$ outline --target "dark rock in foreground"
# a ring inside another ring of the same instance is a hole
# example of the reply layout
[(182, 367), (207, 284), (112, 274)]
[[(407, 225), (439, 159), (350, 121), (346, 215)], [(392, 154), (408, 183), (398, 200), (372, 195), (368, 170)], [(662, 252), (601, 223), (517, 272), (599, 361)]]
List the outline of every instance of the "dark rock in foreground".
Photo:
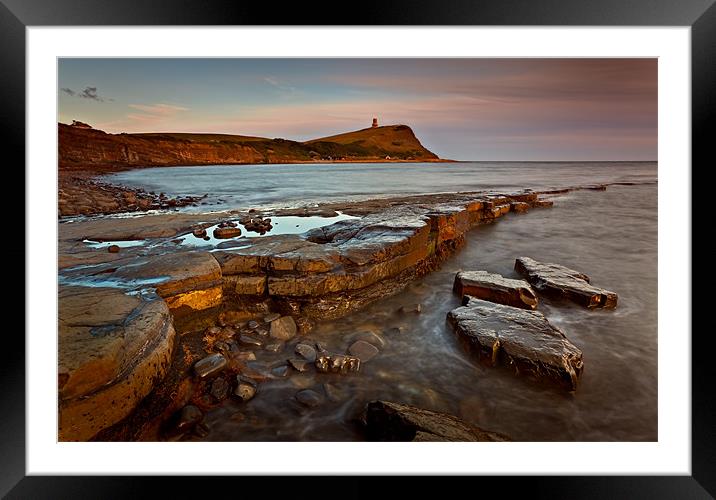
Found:
[(501, 434), (484, 430), (466, 423), (456, 417), (443, 413), (422, 409), (408, 405), (385, 401), (371, 401), (367, 406), (364, 415), (366, 438), (371, 441), (511, 441), (508, 437)]
[(527, 257), (519, 257), (515, 263), (515, 270), (524, 276), (539, 292), (555, 296), (563, 297), (587, 308), (615, 308), (617, 304), (617, 293), (596, 287), (590, 284), (590, 278), (585, 274), (557, 264), (539, 262)]
[(456, 274), (453, 290), (461, 296), (469, 295), (480, 299), (521, 308), (534, 310), (537, 306), (538, 300), (532, 288), (526, 281), (506, 278), (498, 274), (492, 274), (485, 271), (461, 271)]
[(456, 333), (468, 341), (471, 347), (478, 355), (480, 360), (492, 366), (501, 364), (515, 369), (517, 374), (526, 374), (541, 380), (551, 380), (571, 391), (575, 391), (583, 369), (582, 352), (567, 339), (561, 330), (551, 325), (541, 313), (489, 302), (467, 296), (466, 305), (450, 311), (447, 316), (448, 322)]

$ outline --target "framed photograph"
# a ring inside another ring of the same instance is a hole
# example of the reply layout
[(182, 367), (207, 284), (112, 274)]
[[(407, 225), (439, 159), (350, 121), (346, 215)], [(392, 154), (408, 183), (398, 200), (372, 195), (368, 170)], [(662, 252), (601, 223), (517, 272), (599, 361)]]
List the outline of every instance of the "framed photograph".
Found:
[[(714, 492), (713, 402), (706, 359), (709, 340), (691, 330), (691, 164), (706, 156), (706, 124), (713, 119), (716, 10), (711, 1), (618, 3), (560, 2), (539, 8), (517, 2), (366, 5), (346, 24), (327, 15), (211, 2), (195, 5), (177, 2), (170, 9), (136, 4), (4, 1), (0, 8), (6, 149), (24, 152), (27, 214), (25, 337), (5, 371), (3, 445), (7, 460), (0, 491), (16, 498), (72, 495), (88, 487), (97, 495), (135, 495), (140, 482), (105, 476), (166, 475), (349, 475), (352, 486), (367, 495), (371, 475), (479, 475), (497, 484), (503, 475), (524, 476), (513, 484), (524, 493), (576, 497), (645, 495), (710, 497)], [(203, 493), (202, 486), (177, 481), (180, 491)]]

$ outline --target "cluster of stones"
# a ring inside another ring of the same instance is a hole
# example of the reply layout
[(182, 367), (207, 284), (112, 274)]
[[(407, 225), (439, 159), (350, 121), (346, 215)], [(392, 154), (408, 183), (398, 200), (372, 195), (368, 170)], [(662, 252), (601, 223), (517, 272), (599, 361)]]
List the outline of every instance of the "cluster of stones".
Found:
[[(161, 254), (122, 252), (113, 260), (94, 265), (89, 276), (86, 265), (66, 269), (59, 278), (65, 282), (97, 279), (118, 284), (110, 288), (60, 285), (59, 323), (60, 327), (60, 440), (84, 440), (125, 417), (167, 372), (174, 341), (174, 326), (189, 318), (212, 317), (220, 311), (266, 311), (267, 304), (299, 322), (309, 319), (335, 318), (399, 290), (410, 281), (430, 271), (464, 241), (464, 233), (474, 225), (492, 221), (512, 211), (520, 212), (530, 207), (551, 204), (539, 200), (536, 193), (527, 192), (510, 195), (455, 195), (451, 203), (422, 203), (391, 207), (358, 219), (347, 220), (309, 232), (306, 236), (282, 235), (253, 239), (229, 239), (213, 251), (179, 251)], [(318, 370), (343, 373), (357, 372), (371, 349), (359, 343), (346, 354), (318, 350), (313, 366)], [(219, 229), (236, 230), (228, 224)], [(247, 333), (243, 342), (253, 342)]]
[(449, 312), (447, 318), (449, 324), (481, 361), (491, 366), (500, 364), (513, 368), (515, 372), (529, 375), (537, 379), (553, 381), (571, 391), (575, 391), (584, 366), (582, 352), (570, 342), (561, 330), (550, 323), (544, 315), (537, 311), (538, 298), (530, 283), (534, 284), (538, 291), (570, 300), (588, 308), (611, 308), (616, 306), (617, 295), (613, 292), (597, 288), (589, 284), (589, 277), (579, 272), (559, 265), (541, 263), (526, 257), (516, 259), (515, 269), (530, 281), (511, 279), (482, 271), (459, 272), (456, 276), (453, 290), (463, 298), (463, 305)]
[(270, 218), (264, 218), (260, 216), (256, 215), (251, 215), (241, 219), (241, 223), (247, 231), (251, 232), (255, 232), (259, 234), (263, 235), (270, 231), (273, 227), (272, 222)]
[(241, 235), (241, 230), (235, 222), (231, 221), (223, 221), (215, 228), (213, 232), (213, 236), (218, 239), (226, 239), (233, 238), (237, 237)]

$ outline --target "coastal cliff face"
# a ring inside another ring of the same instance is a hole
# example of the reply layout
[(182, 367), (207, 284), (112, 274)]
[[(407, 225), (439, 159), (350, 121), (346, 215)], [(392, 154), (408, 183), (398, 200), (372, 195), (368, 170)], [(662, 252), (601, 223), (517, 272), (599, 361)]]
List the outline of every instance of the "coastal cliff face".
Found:
[(147, 134), (110, 134), (99, 130), (59, 123), (58, 128), (59, 154), (59, 170), (80, 170), (109, 171), (127, 168), (165, 166), (276, 163), (323, 161), (432, 161), (439, 160), (438, 156), (423, 147), (410, 128), (405, 125), (376, 127), (306, 142), (222, 134), (153, 133)]

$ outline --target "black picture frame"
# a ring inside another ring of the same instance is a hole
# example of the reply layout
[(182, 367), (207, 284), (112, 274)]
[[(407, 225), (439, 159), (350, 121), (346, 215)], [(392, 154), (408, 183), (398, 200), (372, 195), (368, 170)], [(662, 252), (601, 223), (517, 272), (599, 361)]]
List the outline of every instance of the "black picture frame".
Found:
[[(25, 103), (25, 30), (26, 26), (145, 25), (378, 25), (579, 26), (691, 26), (692, 114), (692, 164), (708, 170), (712, 138), (707, 131), (714, 129), (716, 118), (716, 7), (713, 0), (504, 0), (500, 1), (436, 0), (362, 1), (343, 15), (334, 3), (312, 2), (279, 3), (214, 0), (115, 1), (107, 0), (0, 0), (0, 122), (3, 151), (15, 158), (13, 165), (24, 165)], [(463, 478), (472, 484), (452, 484), (450, 488), (485, 491), (492, 486), (513, 494), (555, 498), (649, 497), (654, 498), (709, 498), (716, 495), (716, 432), (714, 428), (716, 405), (710, 346), (713, 327), (708, 327), (692, 335), (692, 476), (524, 477), (519, 478), (481, 477), (477, 486), (474, 478)], [(106, 477), (42, 477), (25, 475), (25, 345), (22, 336), (5, 331), (5, 354), (1, 364), (0, 415), (0, 494), (13, 498), (59, 498), (85, 496), (108, 498), (151, 495), (146, 478)], [(162, 485), (162, 494), (168, 496), (176, 489), (183, 497), (225, 487), (235, 478), (216, 478), (197, 481), (178, 476)], [(342, 497), (362, 497), (379, 491), (372, 478), (338, 478)], [(309, 478), (290, 478), (287, 483), (297, 495), (316, 496), (315, 486), (307, 487)], [(414, 478), (400, 496), (424, 488), (422, 479)], [(18, 261), (25, 244), (18, 241), (12, 248), (13, 260)], [(240, 478), (242, 493), (259, 478)], [(275, 497), (279, 483), (272, 480), (269, 496)], [(706, 300), (685, 289), (693, 298), (695, 306)], [(675, 210), (692, 211), (692, 207), (675, 206)], [(15, 189), (15, 196), (23, 196), (24, 190)], [(698, 258), (700, 252), (692, 252), (692, 258)], [(14, 294), (18, 303), (21, 294)]]

